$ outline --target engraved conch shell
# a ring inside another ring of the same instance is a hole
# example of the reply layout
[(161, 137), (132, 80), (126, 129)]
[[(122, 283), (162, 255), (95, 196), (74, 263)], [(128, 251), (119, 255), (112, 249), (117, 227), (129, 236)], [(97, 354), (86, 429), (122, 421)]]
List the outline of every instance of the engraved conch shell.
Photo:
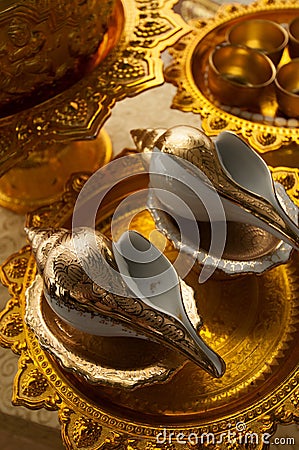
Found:
[[(175, 200), (171, 201), (167, 192), (173, 192), (190, 207), (196, 219), (200, 221), (208, 221), (209, 200), (204, 204), (199, 200), (201, 191), (208, 192), (207, 177), (221, 200), (225, 214), (226, 221), (241, 222), (256, 226), (261, 228), (299, 250), (299, 231), (298, 227), (283, 210), (277, 198), (273, 184), (271, 173), (263, 159), (240, 138), (232, 132), (224, 131), (213, 141), (200, 130), (189, 126), (177, 126), (167, 130), (163, 129), (142, 129), (130, 131), (137, 148), (140, 152), (151, 152), (150, 163), (150, 181), (151, 187), (159, 189), (156, 194), (163, 206), (171, 213), (185, 217), (185, 213)], [(193, 177), (195, 190), (199, 195), (189, 190), (184, 176), (188, 173), (188, 178)], [(212, 210), (213, 220), (223, 221), (223, 212)], [(158, 158), (160, 152), (164, 158)]]
[(223, 376), (225, 369), (224, 362), (202, 339), (197, 333), (184, 309), (180, 281), (173, 266), (161, 252), (139, 233), (132, 231), (125, 232), (115, 244), (102, 234), (89, 228), (81, 227), (72, 232), (64, 229), (25, 229), (36, 258), (38, 270), (43, 277), (45, 298), (56, 313), (68, 321), (74, 310), (91, 311), (103, 317), (103, 323), (98, 326), (107, 329), (102, 332), (111, 336), (128, 334), (141, 337), (159, 342), (181, 353), (215, 377)]

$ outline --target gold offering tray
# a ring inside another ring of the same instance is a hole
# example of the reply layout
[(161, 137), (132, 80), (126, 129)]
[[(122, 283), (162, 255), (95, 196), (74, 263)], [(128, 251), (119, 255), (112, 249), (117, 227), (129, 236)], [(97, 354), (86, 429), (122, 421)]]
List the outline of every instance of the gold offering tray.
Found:
[[(14, 382), (13, 403), (31, 408), (58, 409), (65, 448), (95, 450), (101, 448), (134, 450), (175, 449), (185, 448), (178, 440), (186, 439), (186, 443), (203, 442), (208, 449), (242, 449), (246, 433), (256, 433), (258, 444), (255, 448), (262, 449), (262, 439), (266, 432), (273, 436), (278, 423), (292, 423), (298, 420), (299, 349), (297, 344), (299, 336), (298, 308), (299, 304), (299, 258), (296, 252), (290, 261), (259, 276), (247, 275), (240, 278), (223, 280), (211, 279), (203, 285), (199, 285), (197, 271), (191, 271), (185, 281), (194, 288), (198, 310), (204, 323), (201, 333), (206, 342), (226, 360), (227, 370), (222, 379), (213, 379), (191, 362), (181, 361), (177, 371), (167, 381), (130, 390), (112, 386), (102, 386), (88, 382), (76, 367), (75, 359), (73, 371), (65, 370), (51, 354), (43, 349), (35, 333), (25, 324), (25, 292), (37, 275), (35, 261), (28, 246), (8, 259), (2, 266), (2, 280), (12, 296), (0, 318), (0, 343), (20, 355), (18, 372)], [(64, 194), (59, 201), (44, 207), (28, 216), (27, 225), (43, 227), (70, 227), (73, 209), (77, 196), (90, 175), (82, 173), (72, 177)], [(118, 204), (133, 193), (148, 186), (146, 176), (130, 176), (110, 192), (102, 204), (97, 217), (97, 228), (109, 236), (111, 232), (111, 218)], [(165, 246), (165, 254), (173, 261), (177, 254), (173, 247), (154, 231), (155, 226), (149, 212), (137, 210), (129, 226)], [(292, 200), (298, 204), (299, 170), (278, 168), (273, 171), (273, 178), (284, 185)], [(77, 343), (75, 333), (67, 345), (68, 336), (64, 336), (64, 343), (86, 358), (88, 354)], [(117, 216), (116, 230), (119, 234), (129, 221), (124, 213)], [(148, 358), (155, 361), (157, 348), (147, 344)], [(56, 319), (51, 330), (62, 340)], [(229, 431), (235, 431), (238, 440), (232, 443)], [(44, 317), (52, 322), (51, 313), (44, 308)], [(144, 350), (139, 344), (133, 348), (141, 356)], [(205, 433), (211, 433), (209, 443)]]
[[(207, 134), (216, 135), (225, 130), (230, 130), (236, 132), (246, 139), (253, 148), (263, 153), (279, 149), (283, 146), (290, 145), (296, 146), (299, 142), (299, 119), (285, 117), (279, 110), (274, 88), (270, 88), (261, 98), (258, 109), (251, 109), (244, 107), (236, 107), (229, 105), (222, 105), (211, 93), (208, 84), (208, 58), (211, 51), (218, 45), (227, 41), (227, 32), (234, 25), (239, 22), (250, 19), (268, 19), (284, 24), (289, 23), (292, 18), (299, 15), (299, 3), (295, 0), (261, 0), (248, 5), (236, 4), (221, 6), (213, 18), (198, 19), (190, 23), (192, 31), (183, 37), (170, 51), (174, 61), (166, 68), (165, 73), (166, 80), (177, 86), (177, 92), (173, 100), (172, 106), (186, 112), (192, 112), (200, 114), (202, 121), (202, 127)], [(287, 47), (282, 55), (281, 66), (290, 60)]]

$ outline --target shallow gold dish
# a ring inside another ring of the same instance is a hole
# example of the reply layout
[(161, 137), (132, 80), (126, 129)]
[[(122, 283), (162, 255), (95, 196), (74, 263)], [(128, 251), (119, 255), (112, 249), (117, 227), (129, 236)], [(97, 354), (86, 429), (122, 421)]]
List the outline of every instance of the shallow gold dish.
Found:
[[(261, 0), (248, 5), (234, 4), (221, 7), (213, 18), (191, 21), (192, 31), (180, 40), (171, 50), (174, 61), (165, 69), (165, 76), (168, 81), (176, 85), (178, 89), (173, 101), (173, 106), (183, 111), (197, 113), (201, 116), (203, 128), (208, 135), (215, 135), (224, 130), (232, 130), (243, 136), (253, 148), (263, 153), (281, 148), (285, 145), (293, 143), (297, 145), (299, 141), (299, 123), (297, 119), (286, 117), (279, 111), (274, 86), (265, 89), (261, 97), (257, 108), (234, 107), (230, 105), (222, 105), (211, 93), (208, 84), (208, 59), (211, 51), (217, 46), (227, 41), (227, 35), (229, 30), (238, 23), (250, 19), (264, 19), (276, 21), (282, 24), (288, 24), (294, 17), (299, 15), (299, 3), (293, 0), (286, 1), (278, 0)], [(289, 59), (287, 47), (283, 54), (281, 64), (286, 63)]]
[[(170, 439), (174, 449), (182, 449), (182, 444), (176, 441), (180, 433), (193, 443), (207, 433), (213, 433), (208, 448), (224, 450), (230, 446), (229, 430), (241, 433), (256, 433), (260, 443), (264, 433), (274, 434), (277, 423), (291, 423), (297, 417), (299, 372), (298, 362), (299, 356), (298, 340), (299, 336), (298, 310), (299, 302), (299, 258), (297, 252), (286, 265), (279, 266), (260, 276), (247, 275), (239, 279), (222, 281), (213, 278), (203, 285), (199, 285), (197, 271), (191, 271), (185, 281), (195, 289), (198, 308), (204, 323), (202, 333), (205, 340), (227, 361), (227, 372), (222, 379), (212, 379), (190, 362), (184, 363), (168, 382), (139, 388), (129, 391), (115, 387), (98, 386), (87, 382), (79, 374), (64, 370), (50, 354), (42, 349), (35, 335), (24, 323), (25, 291), (35, 278), (36, 264), (28, 246), (10, 258), (2, 265), (2, 281), (7, 285), (12, 296), (0, 318), (0, 343), (21, 354), (19, 370), (15, 380), (13, 402), (33, 408), (45, 407), (59, 410), (63, 437), (67, 448), (76, 450), (83, 447), (82, 440), (89, 450), (96, 450), (106, 445), (137, 450), (169, 449), (169, 433), (174, 433)], [(89, 177), (84, 174), (77, 174), (71, 178), (67, 191), (60, 200), (28, 215), (27, 224), (37, 226), (70, 226), (73, 208), (79, 192)], [(146, 186), (144, 176), (127, 176), (126, 183), (111, 191), (101, 206), (97, 220), (97, 227), (108, 236), (111, 232), (111, 217), (120, 201)], [(294, 201), (298, 198), (298, 170), (286, 169), (276, 169), (273, 173), (275, 179), (283, 184)], [(153, 239), (152, 233), (155, 228), (153, 220), (147, 211), (136, 212), (130, 227)], [(174, 261), (177, 254), (169, 242), (164, 242), (166, 254)], [(116, 232), (128, 223), (126, 214), (120, 214), (117, 219)], [(238, 441), (233, 448), (237, 450), (243, 448)], [(161, 443), (165, 429), (166, 441)]]

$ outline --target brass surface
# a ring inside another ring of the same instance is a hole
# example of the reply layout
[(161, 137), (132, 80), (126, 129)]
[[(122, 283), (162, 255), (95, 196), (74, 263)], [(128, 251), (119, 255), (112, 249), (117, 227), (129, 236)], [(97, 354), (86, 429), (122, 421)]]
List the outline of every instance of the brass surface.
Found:
[(295, 58), (299, 57), (299, 16), (296, 16), (289, 24), (288, 30), (289, 32), (289, 53), (291, 58)]
[[(225, 45), (217, 47), (211, 51), (209, 57), (207, 77), (210, 90), (217, 100), (227, 105), (248, 107), (253, 106), (258, 106), (260, 101), (260, 97), (263, 93), (265, 88), (273, 83), (276, 71), (272, 63), (265, 55), (258, 51), (238, 45)], [(194, 80), (200, 84), (201, 73), (194, 71)]]
[(288, 116), (293, 117), (299, 117), (299, 58), (296, 58), (287, 64), (283, 66), (278, 70), (275, 82), (276, 88), (277, 98), (280, 109)]
[(34, 154), (30, 157), (22, 164), (13, 168), (0, 178), (0, 206), (4, 207), (18, 213), (26, 213), (59, 199), (64, 189), (66, 182), (72, 174), (84, 170), (84, 171), (93, 172), (103, 165), (109, 162), (112, 155), (112, 145), (109, 136), (103, 128), (95, 140), (87, 141), (70, 142), (69, 144), (58, 144), (51, 146), (45, 151)]
[[(59, 93), (48, 88), (42, 102), (35, 96), (37, 103), (33, 106), (28, 103), (17, 112), (13, 110), (0, 118), (0, 176), (35, 152), (43, 152), (48, 146), (95, 137), (110, 114), (115, 102), (137, 94), (145, 90), (163, 83), (162, 63), (160, 53), (188, 31), (182, 18), (172, 10), (175, 0), (148, 1), (116, 0), (114, 11), (107, 31), (90, 64), (86, 64), (79, 74), (79, 79), (69, 87), (62, 86)], [(58, 3), (64, 9), (74, 2), (54, 1), (53, 6)], [(103, 3), (99, 0), (91, 2), (98, 8)], [(46, 1), (41, 3), (49, 6), (50, 2)], [(78, 2), (85, 6), (87, 2)], [(2, 76), (3, 81), (8, 77)]]
[[(172, 106), (186, 112), (193, 112), (200, 115), (201, 125), (206, 133), (210, 135), (217, 135), (223, 130), (230, 130), (239, 133), (254, 148), (262, 153), (282, 149), (282, 145), (299, 144), (299, 123), (297, 119), (285, 117), (278, 109), (274, 86), (270, 89), (265, 89), (263, 94), (260, 98), (259, 108), (243, 108), (227, 105), (221, 105), (211, 93), (208, 85), (207, 74), (208, 60), (211, 50), (226, 41), (228, 31), (235, 25), (250, 19), (263, 19), (277, 21), (281, 24), (286, 24), (299, 14), (299, 3), (294, 0), (285, 1), (279, 0), (260, 0), (248, 5), (234, 4), (221, 6), (216, 15), (210, 18), (196, 20), (190, 23), (192, 31), (182, 38), (171, 50), (173, 61), (165, 70), (165, 79), (178, 87), (177, 92), (173, 100)], [(286, 48), (282, 57), (281, 64), (285, 64), (290, 59)], [(282, 160), (280, 165), (285, 165)]]
[[(34, 281), (36, 266), (28, 246), (10, 257), (2, 266), (2, 280), (8, 287), (12, 297), (1, 316), (0, 325), (1, 344), (20, 354), (19, 370), (14, 383), (14, 403), (32, 408), (44, 407), (59, 410), (63, 438), (67, 449), (87, 448), (93, 450), (101, 448), (145, 450), (157, 448), (154, 437), (165, 427), (168, 433), (198, 434), (212, 432), (217, 436), (235, 426), (237, 422), (245, 423), (248, 431), (257, 433), (260, 438), (257, 449), (262, 450), (262, 433), (267, 432), (272, 436), (278, 423), (291, 423), (298, 420), (298, 386), (299, 380), (297, 340), (299, 336), (298, 318), (298, 254), (287, 264), (276, 268), (260, 276), (250, 275), (238, 280), (219, 281), (211, 279), (203, 285), (198, 285), (196, 272), (191, 272), (185, 282), (195, 287), (199, 310), (205, 324), (202, 330), (202, 336), (216, 348), (227, 361), (227, 374), (221, 379), (213, 380), (189, 362), (167, 383), (141, 388), (131, 392), (113, 388), (100, 388), (85, 382), (82, 378), (63, 370), (55, 360), (41, 348), (35, 335), (24, 323), (25, 289)], [(72, 177), (66, 192), (58, 202), (51, 204), (28, 216), (27, 224), (41, 227), (69, 225), (73, 207), (78, 193), (88, 178), (84, 173)], [(111, 195), (98, 219), (98, 229), (110, 236), (110, 217), (119, 199), (143, 187), (147, 181), (134, 178)], [(298, 204), (299, 177), (298, 170), (278, 168), (273, 171), (273, 178), (283, 184), (294, 202)], [(145, 210), (134, 217), (130, 226), (150, 238), (154, 227), (153, 219)], [(164, 251), (173, 261), (177, 255), (168, 241)], [(126, 216), (119, 216), (117, 230), (121, 233), (127, 222)], [(227, 450), (231, 444), (225, 440), (216, 449)], [(180, 449), (182, 445), (173, 440), (171, 449)], [(157, 447), (166, 450), (170, 447), (167, 442)], [(235, 443), (233, 449), (242, 449), (241, 444)], [(207, 449), (215, 449), (215, 444), (209, 443)]]
[(255, 49), (260, 51), (270, 58), (275, 65), (278, 65), (282, 56), (284, 48), (287, 46), (288, 40), (288, 34), (284, 27), (283, 27), (276, 22), (262, 19), (248, 19), (250, 20), (240, 22), (233, 26), (227, 33), (227, 41), (234, 45), (240, 45)]

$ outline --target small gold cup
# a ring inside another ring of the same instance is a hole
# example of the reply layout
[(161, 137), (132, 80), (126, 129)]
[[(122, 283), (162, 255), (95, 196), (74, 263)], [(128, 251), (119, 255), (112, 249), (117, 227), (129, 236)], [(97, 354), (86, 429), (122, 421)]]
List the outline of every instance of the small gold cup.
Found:
[(282, 112), (289, 117), (299, 118), (299, 58), (296, 58), (287, 64), (280, 67), (277, 73), (275, 81), (275, 86), (276, 90), (277, 100), (279, 107)]
[(209, 55), (208, 80), (208, 84), (211, 91), (219, 101), (227, 105), (234, 106), (258, 106), (261, 94), (265, 88), (273, 83), (276, 73), (275, 67), (271, 60), (264, 54), (246, 47), (230, 45), (217, 46)]
[(231, 44), (245, 46), (262, 52), (271, 59), (274, 64), (278, 65), (283, 53), (284, 48), (288, 45), (288, 33), (282, 26), (275, 22), (270, 20), (256, 19), (250, 19), (252, 20), (241, 21), (229, 29), (227, 36), (227, 41)]
[(289, 35), (289, 43), (288, 47), (289, 51), (289, 54), (291, 58), (295, 58), (299, 57), (299, 16), (297, 16), (290, 22), (288, 27)]

